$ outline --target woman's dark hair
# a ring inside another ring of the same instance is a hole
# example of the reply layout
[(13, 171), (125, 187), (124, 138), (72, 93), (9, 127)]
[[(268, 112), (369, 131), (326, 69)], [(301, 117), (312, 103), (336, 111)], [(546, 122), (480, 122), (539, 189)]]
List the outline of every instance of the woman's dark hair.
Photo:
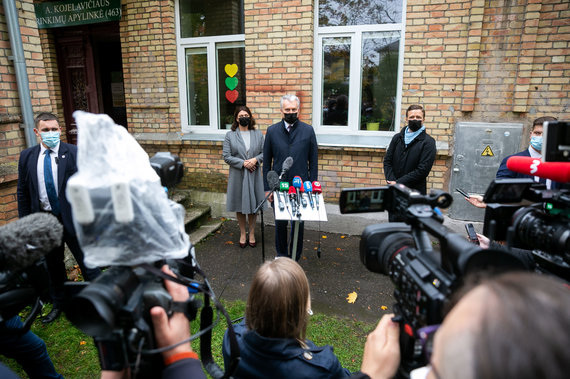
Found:
[(299, 264), (288, 258), (278, 258), (264, 263), (256, 272), (250, 288), (246, 308), (246, 323), (248, 328), (255, 331), (261, 336), (273, 338), (292, 338), (298, 340), (301, 346), (305, 347), (306, 326), (308, 322), (309, 284), (304, 271)]
[(243, 105), (239, 106), (236, 106), (233, 116), (233, 122), (231, 128), (232, 131), (234, 131), (239, 127), (239, 123), (237, 119), (237, 115), (242, 111), (246, 111), (249, 115), (250, 119), (250, 123), (248, 127), (248, 130), (254, 130), (255, 128), (255, 119), (254, 119), (250, 110), (247, 106)]
[(484, 279), (478, 287), (484, 289), (488, 294), (488, 302), (481, 304), (482, 310), (479, 330), (474, 337), (473, 346), (473, 377), (494, 379), (505, 378), (528, 379), (532, 378), (565, 379), (570, 371), (570, 287), (565, 283), (551, 276), (525, 272), (511, 272), (491, 278)]

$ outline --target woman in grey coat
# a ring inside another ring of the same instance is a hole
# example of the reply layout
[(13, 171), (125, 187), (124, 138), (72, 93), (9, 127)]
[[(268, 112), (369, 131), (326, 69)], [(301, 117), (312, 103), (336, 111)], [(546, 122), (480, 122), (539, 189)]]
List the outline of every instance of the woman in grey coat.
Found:
[[(223, 145), (223, 159), (229, 166), (226, 209), (229, 212), (236, 212), (236, 216), (240, 230), (239, 246), (244, 249), (248, 244), (252, 247), (256, 246), (255, 234), (256, 216), (254, 210), (264, 198), (262, 171), (260, 167), (262, 162), (264, 137), (261, 131), (255, 129), (255, 123), (250, 110), (247, 106), (237, 106), (234, 113), (234, 119), (231, 130), (227, 132)], [(249, 225), (249, 238), (246, 232), (246, 214)]]

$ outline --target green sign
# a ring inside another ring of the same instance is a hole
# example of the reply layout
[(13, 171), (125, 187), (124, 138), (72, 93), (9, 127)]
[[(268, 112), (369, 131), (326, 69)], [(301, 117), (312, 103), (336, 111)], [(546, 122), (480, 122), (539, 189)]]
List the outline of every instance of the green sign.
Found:
[(121, 0), (85, 0), (83, 1), (71, 0), (66, 1), (38, 3), (34, 4), (38, 27), (41, 29), (80, 25), (120, 20), (121, 16)]

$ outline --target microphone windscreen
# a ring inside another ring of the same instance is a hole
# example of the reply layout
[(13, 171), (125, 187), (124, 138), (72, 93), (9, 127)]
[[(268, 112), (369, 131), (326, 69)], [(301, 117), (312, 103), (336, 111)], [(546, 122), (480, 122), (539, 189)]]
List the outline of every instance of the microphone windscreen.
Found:
[(288, 194), (296, 194), (296, 192), (295, 187), (291, 186), (289, 188)]
[(305, 181), (304, 184), (304, 188), (306, 192), (312, 192), (312, 185), (310, 181)]
[(312, 184), (313, 188), (313, 192), (318, 193), (322, 193), (322, 189), (321, 185), (319, 181), (314, 181)]
[(292, 167), (293, 163), (294, 162), (292, 157), (288, 156), (284, 161), (282, 166), (282, 170), (286, 171), (290, 169)]
[(15, 271), (29, 266), (55, 248), (61, 245), (63, 234), (63, 227), (56, 217), (47, 213), (34, 213), (1, 227), (0, 228), (0, 266), (3, 271)]
[(274, 171), (272, 170), (267, 173), (267, 181), (269, 186), (271, 190), (274, 190), (279, 187), (279, 175)]
[(295, 188), (301, 188), (302, 186), (302, 180), (300, 176), (295, 176), (292, 183)]
[(537, 158), (518, 156), (512, 156), (507, 161), (507, 168), (512, 171), (524, 174), (552, 180), (561, 183), (566, 183), (570, 182), (570, 163), (566, 162), (543, 162)]

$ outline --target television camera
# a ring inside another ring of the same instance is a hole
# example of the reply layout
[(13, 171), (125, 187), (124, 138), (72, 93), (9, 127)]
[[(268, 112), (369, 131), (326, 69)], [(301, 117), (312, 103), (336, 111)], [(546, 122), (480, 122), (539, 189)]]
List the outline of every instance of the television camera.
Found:
[[(360, 260), (370, 271), (388, 275), (394, 284), (395, 314), (401, 325), (400, 331), (401, 363), (398, 376), (407, 377), (410, 371), (427, 364), (418, 331), (422, 327), (441, 323), (452, 294), (468, 275), (488, 274), (511, 270), (537, 270), (557, 273), (539, 259), (528, 259), (528, 252), (522, 252), (509, 246), (485, 249), (467, 240), (464, 235), (455, 233), (443, 225), (443, 216), (440, 210), (448, 207), (452, 201), (451, 195), (442, 191), (434, 191), (427, 196), (399, 184), (384, 187), (342, 190), (340, 197), (340, 213), (376, 212), (387, 211), (406, 222), (377, 224), (367, 226), (361, 235), (360, 250)], [(508, 240), (515, 240), (518, 245), (528, 249), (538, 245), (554, 247), (549, 254), (558, 263), (566, 265), (570, 262), (568, 254), (568, 242), (570, 238), (570, 224), (568, 218), (568, 208), (563, 200), (566, 193), (558, 193), (552, 196), (557, 206), (563, 205), (562, 209), (556, 207), (556, 216), (537, 213), (535, 204), (528, 206), (518, 205), (516, 216), (510, 224), (504, 220), (504, 211), (491, 212), (486, 218), (485, 229), (494, 231), (497, 237), (508, 223)], [(549, 193), (533, 188), (525, 179), (523, 184), (511, 181), (504, 182), (497, 180), (488, 188), (486, 200), (504, 201), (514, 198), (514, 193), (526, 194), (540, 192), (543, 200)], [(439, 245), (439, 251), (435, 250), (434, 245)], [(545, 252), (533, 253), (540, 256)], [(538, 240), (527, 244), (533, 238)], [(510, 211), (511, 205), (505, 205)]]

